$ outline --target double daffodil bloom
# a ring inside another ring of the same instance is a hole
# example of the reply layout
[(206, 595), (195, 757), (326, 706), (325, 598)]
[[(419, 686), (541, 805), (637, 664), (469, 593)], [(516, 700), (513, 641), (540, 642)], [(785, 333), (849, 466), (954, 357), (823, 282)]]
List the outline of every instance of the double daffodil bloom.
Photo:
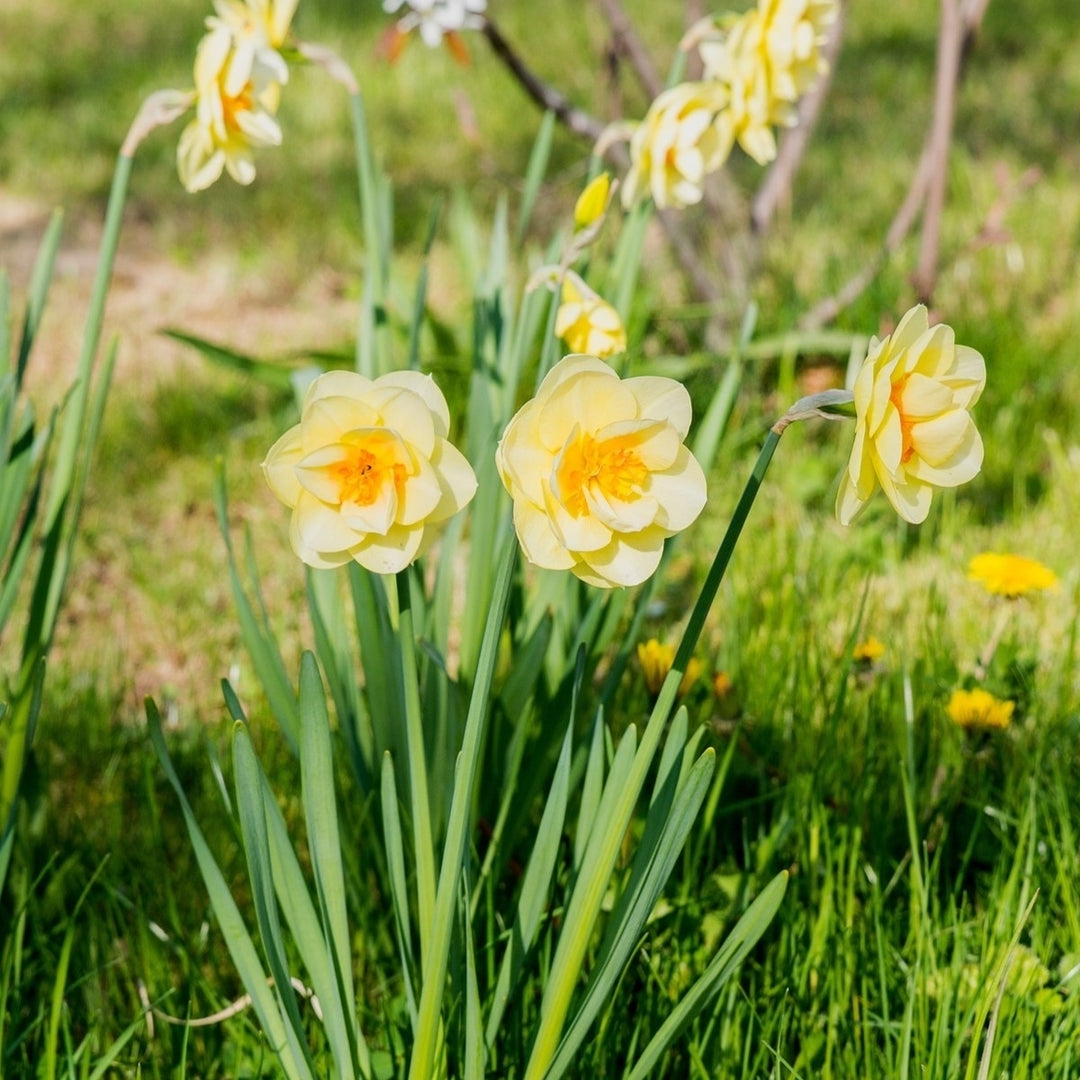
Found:
[(303, 403), (300, 423), (284, 434), (271, 449), (262, 466), (272, 492), (293, 510), (289, 537), (295, 553), (310, 566), (328, 569), (354, 560), (374, 573), (399, 573), (421, 555), (434, 537), (434, 527), (460, 511), (475, 495), (477, 480), (466, 458), (448, 441), (449, 415), (445, 399), (431, 378), (414, 371), (394, 372), (372, 380), (354, 372), (336, 371), (319, 376), (309, 387)]
[(495, 456), (499, 473), (514, 502), (514, 528), (527, 559), (539, 567), (570, 570), (589, 584), (604, 587), (636, 585), (648, 578), (660, 562), (664, 539), (692, 524), (706, 504), (706, 481), (700, 466), (683, 443), (691, 420), (691, 401), (683, 385), (661, 376), (622, 379), (603, 361), (593, 356), (569, 355), (554, 366), (541, 383), (535, 398), (523, 406), (507, 426)]
[(556, 313), (555, 332), (572, 351), (602, 358), (625, 352), (627, 344), (626, 332), (615, 308), (587, 286), (581, 277), (572, 271), (567, 271), (563, 281), (560, 305)]
[(645, 118), (633, 132), (630, 143), (631, 165), (623, 186), (623, 205), (628, 209), (642, 192), (650, 194), (658, 208), (680, 208), (701, 202), (706, 176), (724, 163), (731, 149), (730, 132), (717, 125), (716, 118), (728, 102), (728, 90), (718, 82), (680, 83), (663, 92), (652, 104)]
[(872, 338), (867, 357), (854, 382), (856, 433), (849, 463), (843, 474), (836, 502), (837, 517), (845, 526), (858, 516), (879, 485), (902, 518), (915, 525), (926, 519), (935, 487), (953, 487), (971, 480), (981, 469), (984, 445), (969, 412), (984, 389), (986, 375), (984, 359), (974, 348), (956, 344), (953, 330), (945, 324), (929, 326), (927, 310), (920, 304), (906, 313), (892, 334), (880, 341)]

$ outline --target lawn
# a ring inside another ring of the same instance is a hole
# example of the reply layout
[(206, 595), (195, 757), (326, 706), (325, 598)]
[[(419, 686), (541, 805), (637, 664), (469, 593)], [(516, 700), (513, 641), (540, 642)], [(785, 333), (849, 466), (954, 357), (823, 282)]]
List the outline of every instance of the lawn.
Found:
[[(798, 398), (833, 384), (916, 302), (917, 223), (862, 292), (820, 330), (803, 319), (875, 257), (911, 182), (932, 114), (939, 5), (846, 3), (844, 46), (793, 188), (764, 237), (744, 226), (762, 168), (736, 150), (713, 203), (676, 212), (717, 294), (706, 300), (655, 216), (632, 248), (632, 217), (614, 207), (585, 263), (589, 285), (624, 294), (630, 373), (675, 377), (687, 388), (696, 420), (686, 445), (706, 446), (708, 502), (647, 585), (611, 592), (580, 586), (564, 571), (514, 571), (505, 628), (482, 646), (507, 508), (491, 461), (497, 435), (558, 347), (542, 291), (524, 294), (525, 280), (567, 244), (574, 201), (587, 180), (589, 144), (555, 124), (538, 172), (543, 117), (479, 33), (465, 32), (469, 64), (413, 39), (391, 65), (380, 5), (301, 0), (293, 25), (298, 39), (329, 43), (357, 72), (380, 196), (358, 183), (348, 96), (312, 65), (294, 65), (280, 108), (283, 147), (256, 152), (257, 180), (188, 194), (176, 178), (176, 125), (152, 132), (137, 152), (102, 337), (118, 349), (46, 671), (7, 880), (0, 873), (0, 1076), (345, 1076), (343, 1044), (362, 1075), (403, 1076), (426, 1031), (444, 1054), (423, 1075), (527, 1077), (564, 979), (572, 1046), (557, 1051), (558, 1076), (626, 1076), (756, 899), (784, 889), (774, 917), (646, 1072), (664, 1077), (1072, 1077), (1080, 1072), (1080, 688), (1077, 666), (1080, 381), (1070, 347), (1080, 332), (1080, 150), (1075, 135), (1080, 68), (1077, 16), (1051, 0), (990, 3), (959, 82), (932, 314), (986, 358), (986, 389), (973, 411), (986, 456), (973, 481), (938, 493), (925, 524), (905, 524), (880, 492), (853, 526), (838, 525), (832, 508), (850, 445), (850, 425), (811, 420), (786, 432), (693, 652), (698, 677), (679, 696), (687, 716), (664, 725), (657, 758), (633, 757), (660, 692), (634, 650), (636, 639), (678, 644), (769, 427)], [(15, 341), (51, 208), (66, 209), (55, 275), (25, 384), (41, 418), (63, 400), (75, 370), (117, 149), (142, 100), (154, 89), (187, 87), (207, 5), (8, 0), (0, 9), (0, 265), (10, 277)], [(257, 466), (299, 415), (287, 371), (353, 367), (359, 319), (361, 351), (431, 373), (448, 399), (451, 433), (477, 470), (481, 493), (420, 573), (320, 572), (309, 578), (290, 547), (288, 517)], [(176, 791), (183, 789), (259, 956), (319, 985), (295, 910), (260, 877), (250, 799), (266, 800), (275, 881), (287, 872), (272, 832), (279, 817), (325, 926), (335, 928), (334, 875), (349, 932), (325, 940), (347, 956), (322, 1005), (297, 999), (306, 1066), (283, 1066), (243, 971)], [(615, 59), (603, 4), (533, 4), (491, 0), (488, 13), (537, 74), (601, 121), (642, 117), (650, 101), (625, 54)], [(1011, 598), (989, 592), (968, 570), (980, 552), (1020, 553), (1053, 570), (1054, 587)], [(626, 2), (656, 69), (667, 72), (691, 8)], [(429, 1030), (421, 996), (441, 934), (434, 884), (458, 837), (463, 874), (449, 884), (442, 997)], [(433, 837), (420, 830), (412, 703), (386, 673), (416, 665)], [(302, 653), (314, 649), (327, 691), (333, 761), (313, 784), (305, 726), (323, 701)], [(457, 833), (455, 763), (487, 677), (490, 709)], [(953, 692), (979, 687), (1013, 706), (1003, 726), (958, 723)], [(499, 966), (534, 900), (533, 936), (506, 997)], [(23, 614), (0, 634), (5, 701), (18, 681)], [(574, 969), (567, 944), (590, 894), (597, 905)], [(325, 866), (329, 817), (342, 830), (338, 864)], [(553, 861), (542, 890), (532, 877), (546, 836)], [(220, 345), (217, 359), (165, 330)], [(623, 966), (604, 967), (629, 925)], [(151, 739), (156, 714), (174, 773)]]

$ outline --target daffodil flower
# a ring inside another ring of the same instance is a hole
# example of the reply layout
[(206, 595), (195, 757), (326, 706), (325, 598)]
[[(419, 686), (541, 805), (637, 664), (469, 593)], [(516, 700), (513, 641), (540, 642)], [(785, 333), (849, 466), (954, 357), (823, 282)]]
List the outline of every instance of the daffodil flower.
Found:
[(706, 481), (700, 466), (683, 443), (692, 417), (689, 395), (681, 384), (661, 376), (620, 379), (607, 364), (592, 355), (569, 355), (554, 366), (541, 383), (535, 398), (521, 408), (504, 432), (495, 457), (502, 480), (514, 502), (514, 526), (526, 558), (539, 567), (570, 570), (587, 583), (602, 587), (637, 585), (648, 578), (658, 566), (665, 538), (685, 529), (698, 517), (706, 502)]
[(422, 40), (430, 48), (439, 47), (445, 35), (452, 35), (463, 29), (479, 29), (483, 24), (483, 14), (486, 10), (487, 0), (383, 0), (383, 10), (392, 14), (404, 7), (409, 9), (395, 24), (399, 34), (403, 36), (418, 28)]
[(626, 332), (616, 310), (593, 290), (574, 272), (568, 270), (563, 280), (560, 305), (556, 314), (555, 332), (572, 351), (602, 358), (625, 352), (627, 344)]
[(645, 118), (632, 134), (630, 143), (631, 165), (623, 187), (623, 205), (628, 209), (643, 192), (651, 195), (658, 208), (682, 208), (701, 201), (707, 175), (722, 165), (731, 149), (730, 134), (716, 124), (717, 116), (728, 103), (728, 91), (721, 83), (681, 83), (663, 92), (652, 104)]
[(309, 387), (303, 403), (300, 423), (284, 434), (271, 449), (262, 465), (273, 494), (293, 510), (289, 537), (295, 553), (310, 566), (328, 569), (354, 560), (374, 573), (393, 574), (408, 566), (430, 545), (436, 526), (461, 510), (476, 494), (476, 477), (466, 458), (448, 441), (449, 413), (443, 396), (431, 378), (414, 371), (394, 372), (372, 380), (354, 372), (336, 371), (319, 376)]
[(984, 358), (973, 348), (956, 344), (953, 330), (943, 323), (930, 327), (926, 308), (920, 304), (906, 313), (892, 334), (880, 341), (874, 338), (854, 384), (856, 432), (849, 463), (843, 474), (836, 502), (838, 520), (847, 525), (860, 513), (879, 485), (902, 518), (915, 525), (926, 519), (934, 488), (958, 486), (972, 479), (981, 469), (984, 445), (969, 412), (984, 388), (986, 376)]

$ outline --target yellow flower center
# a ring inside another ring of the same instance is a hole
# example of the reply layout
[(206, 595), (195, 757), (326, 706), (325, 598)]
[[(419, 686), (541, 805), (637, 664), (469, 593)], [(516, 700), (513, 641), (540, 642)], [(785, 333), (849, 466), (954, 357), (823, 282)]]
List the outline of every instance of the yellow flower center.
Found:
[(577, 518), (588, 512), (585, 489), (595, 489), (607, 499), (628, 502), (636, 500), (641, 494), (640, 489), (648, 475), (648, 470), (637, 453), (635, 436), (626, 435), (605, 440), (601, 443), (586, 433), (564, 450), (556, 474), (556, 481), (561, 500), (569, 513)]
[(231, 97), (222, 90), (221, 97), (224, 124), (227, 131), (232, 134), (239, 134), (241, 129), (237, 119), (238, 114), (252, 111), (254, 104), (254, 91), (253, 84), (249, 81), (237, 95)]
[(341, 503), (351, 503), (363, 506), (370, 506), (378, 500), (386, 485), (390, 482), (400, 493), (406, 480), (406, 467), (397, 460), (392, 439), (375, 433), (367, 433), (364, 442), (348, 445), (347, 457), (330, 467), (330, 473), (338, 483)]
[(912, 430), (915, 422), (906, 417), (903, 407), (903, 396), (909, 376), (905, 376), (891, 385), (890, 401), (897, 409), (900, 419), (902, 439), (902, 448), (901, 463), (907, 463), (915, 453), (912, 436)]

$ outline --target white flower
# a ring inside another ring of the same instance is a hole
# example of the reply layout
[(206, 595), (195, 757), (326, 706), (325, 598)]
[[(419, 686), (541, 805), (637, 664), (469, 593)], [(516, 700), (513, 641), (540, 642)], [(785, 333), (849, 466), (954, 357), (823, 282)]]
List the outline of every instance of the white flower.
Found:
[(486, 8), (487, 0), (384, 0), (383, 7), (385, 11), (392, 14), (406, 7), (410, 10), (397, 21), (396, 28), (404, 35), (418, 28), (422, 39), (427, 46), (434, 48), (441, 44), (444, 36), (465, 29), (480, 29), (483, 24), (482, 16)]

